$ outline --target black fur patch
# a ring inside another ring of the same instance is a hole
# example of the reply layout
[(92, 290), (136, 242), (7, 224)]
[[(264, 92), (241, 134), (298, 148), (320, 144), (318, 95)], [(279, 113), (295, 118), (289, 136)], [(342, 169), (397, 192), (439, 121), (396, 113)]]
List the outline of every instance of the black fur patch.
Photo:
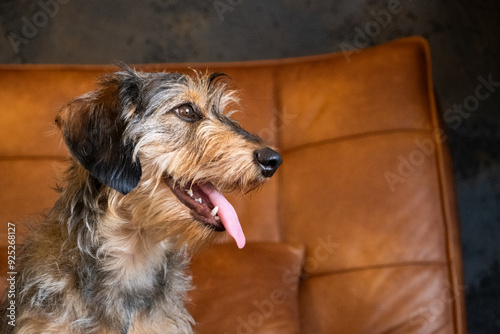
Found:
[(80, 163), (86, 169), (100, 182), (124, 194), (128, 193), (136, 187), (140, 180), (142, 173), (141, 165), (138, 159), (133, 159), (134, 142), (124, 140), (124, 132), (127, 125), (123, 115), (132, 108), (137, 108), (140, 101), (139, 86), (138, 78), (131, 74), (121, 73), (104, 78), (105, 87), (99, 91), (88, 94), (71, 102), (63, 110), (55, 122), (61, 127), (65, 141), (71, 153)]

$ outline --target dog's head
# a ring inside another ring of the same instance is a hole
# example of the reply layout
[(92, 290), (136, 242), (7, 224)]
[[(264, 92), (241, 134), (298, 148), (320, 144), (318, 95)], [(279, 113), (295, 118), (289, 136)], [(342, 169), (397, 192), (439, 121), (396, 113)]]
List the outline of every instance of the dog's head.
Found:
[(282, 162), (281, 156), (275, 151), (266, 146), (260, 138), (246, 131), (227, 115), (228, 106), (237, 101), (234, 91), (229, 89), (222, 73), (188, 76), (176, 73), (143, 73), (124, 67), (122, 71), (102, 77), (99, 89), (82, 96), (72, 101), (60, 111), (56, 120), (71, 154), (75, 159), (101, 186), (120, 198), (120, 205), (136, 216), (149, 217), (156, 230), (161, 221), (175, 222), (175, 228), (169, 227), (172, 232), (180, 234), (187, 229), (192, 233), (205, 235), (214, 231), (228, 230), (241, 248), (244, 244), (244, 236), (233, 208), (221, 193), (235, 190), (250, 191), (272, 176)]

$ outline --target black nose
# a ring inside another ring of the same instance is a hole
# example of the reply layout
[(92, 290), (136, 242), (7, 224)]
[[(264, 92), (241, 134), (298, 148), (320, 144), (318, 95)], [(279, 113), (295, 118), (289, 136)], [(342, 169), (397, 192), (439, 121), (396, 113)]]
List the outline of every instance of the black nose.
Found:
[(277, 152), (271, 149), (266, 147), (255, 151), (254, 154), (255, 159), (261, 169), (262, 175), (265, 177), (271, 177), (276, 171), (283, 161), (281, 155)]

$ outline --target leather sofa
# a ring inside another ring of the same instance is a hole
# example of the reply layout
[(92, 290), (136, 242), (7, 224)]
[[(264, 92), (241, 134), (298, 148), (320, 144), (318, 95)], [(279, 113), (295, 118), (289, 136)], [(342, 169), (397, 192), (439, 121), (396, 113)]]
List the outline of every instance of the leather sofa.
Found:
[[(460, 333), (466, 332), (462, 264), (456, 203), (446, 135), (435, 101), (429, 47), (424, 38), (410, 37), (367, 49), (300, 58), (232, 63), (152, 64), (134, 66), (146, 71), (176, 71), (189, 73), (191, 68), (221, 71), (228, 74), (240, 92), (242, 113), (234, 115), (244, 127), (266, 139), (282, 153), (284, 162), (274, 177), (258, 192), (246, 195), (230, 195), (249, 242), (241, 251), (231, 241), (209, 248), (194, 256), (191, 268), (195, 287), (190, 296), (189, 307), (197, 322), (195, 329), (198, 333)], [(1, 276), (7, 276), (8, 221), (16, 225), (16, 240), (21, 244), (24, 232), (20, 220), (53, 205), (57, 195), (53, 189), (64, 170), (68, 153), (53, 124), (57, 109), (67, 101), (93, 89), (98, 76), (116, 69), (108, 65), (0, 65), (0, 202), (0, 250)], [(6, 279), (1, 279), (2, 289), (7, 288)]]

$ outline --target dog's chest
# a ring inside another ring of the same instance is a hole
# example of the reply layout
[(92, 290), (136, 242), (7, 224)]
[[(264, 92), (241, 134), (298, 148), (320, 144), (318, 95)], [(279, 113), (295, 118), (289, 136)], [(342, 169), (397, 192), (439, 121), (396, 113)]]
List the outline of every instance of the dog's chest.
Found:
[[(78, 279), (81, 296), (87, 305), (92, 305), (92, 310), (88, 310), (98, 322), (107, 321), (113, 329), (121, 334), (144, 333), (143, 327), (151, 326), (149, 319), (165, 319), (163, 326), (175, 328), (180, 327), (176, 324), (179, 320), (182, 328), (189, 328), (184, 332), (189, 333), (191, 319), (184, 306), (184, 300), (190, 287), (191, 278), (185, 273), (187, 258), (176, 256), (172, 258), (165, 256), (161, 264), (153, 268), (145, 267), (141, 275), (124, 275), (117, 277), (117, 270), (109, 271), (104, 270), (99, 262), (85, 260), (87, 269), (80, 271)], [(152, 327), (148, 333), (157, 333)]]

